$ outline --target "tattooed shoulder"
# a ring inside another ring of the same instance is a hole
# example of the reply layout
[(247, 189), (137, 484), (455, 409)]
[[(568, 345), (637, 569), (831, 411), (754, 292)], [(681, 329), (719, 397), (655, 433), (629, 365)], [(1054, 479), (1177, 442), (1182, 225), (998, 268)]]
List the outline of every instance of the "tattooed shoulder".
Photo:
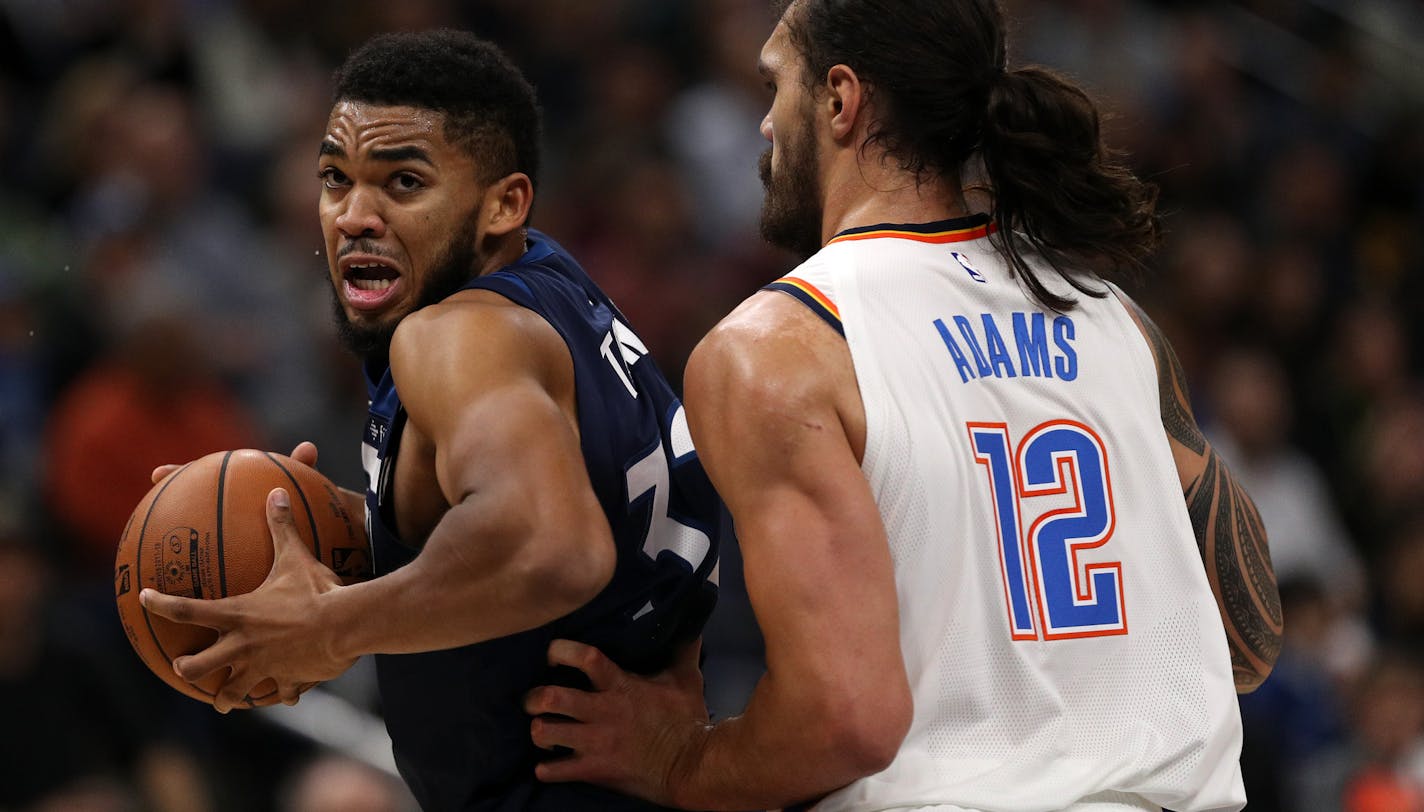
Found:
[(1136, 302), (1124, 296), (1123, 301), (1127, 303), (1135, 314), (1142, 327), (1156, 362), (1161, 420), (1168, 436), (1196, 454), (1204, 454), (1206, 449), (1206, 440), (1196, 423), (1191, 409), (1189, 391), (1184, 369), (1164, 333)]

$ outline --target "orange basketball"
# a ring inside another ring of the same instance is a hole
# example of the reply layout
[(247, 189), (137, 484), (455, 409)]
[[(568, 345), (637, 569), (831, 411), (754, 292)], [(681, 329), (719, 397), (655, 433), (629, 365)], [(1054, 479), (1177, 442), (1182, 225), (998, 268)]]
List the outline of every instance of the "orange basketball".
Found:
[[(248, 449), (214, 453), (181, 467), (156, 484), (137, 506), (129, 520), (118, 547), (114, 577), (118, 614), (128, 639), (141, 659), (153, 672), (178, 691), (210, 704), (226, 675), (217, 673), (194, 685), (175, 675), (170, 663), (178, 656), (198, 652), (217, 640), (216, 630), (176, 623), (145, 611), (137, 597), (143, 587), (186, 597), (213, 599), (250, 592), (263, 583), (275, 558), (265, 508), (268, 493), (277, 486), (288, 490), (296, 530), (317, 558), (349, 582), (367, 575), (370, 561), (360, 517), (352, 516), (337, 488), (313, 468), (283, 455)], [(270, 679), (254, 688), (250, 699), (262, 699), (276, 690)]]

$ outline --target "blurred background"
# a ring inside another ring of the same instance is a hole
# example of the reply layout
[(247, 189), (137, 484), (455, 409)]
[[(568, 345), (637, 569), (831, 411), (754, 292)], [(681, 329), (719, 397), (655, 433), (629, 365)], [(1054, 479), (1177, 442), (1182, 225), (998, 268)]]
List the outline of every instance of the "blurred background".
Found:
[[(391, 767), (367, 666), (289, 709), (221, 716), (161, 685), (134, 657), (114, 617), (113, 547), (154, 466), (240, 445), (286, 450), (302, 439), (319, 443), (323, 471), (338, 483), (361, 488), (357, 443), (366, 404), (355, 362), (334, 344), (316, 201), (315, 153), (329, 106), (329, 74), (349, 50), (374, 32), (442, 26), (468, 27), (502, 44), (537, 85), (546, 114), (546, 162), (534, 223), (567, 245), (618, 303), (675, 382), (694, 342), (737, 302), (794, 264), (758, 240), (760, 123), (767, 100), (753, 65), (773, 21), (763, 0), (0, 0), (0, 810), (409, 810)], [(1242, 759), (1253, 810), (1424, 810), (1424, 254), (1424, 4), (1415, 0), (1012, 0), (1012, 61), (1045, 63), (1070, 73), (1102, 100), (1110, 139), (1161, 189), (1169, 234), (1154, 271), (1132, 290), (1172, 339), (1192, 381), (1195, 412), (1258, 502), (1269, 532), (1287, 623), (1284, 653), (1267, 685), (1241, 701), (1247, 737)], [(709, 700), (716, 714), (737, 712), (761, 666), (732, 551), (724, 570), (725, 600), (707, 637)]]

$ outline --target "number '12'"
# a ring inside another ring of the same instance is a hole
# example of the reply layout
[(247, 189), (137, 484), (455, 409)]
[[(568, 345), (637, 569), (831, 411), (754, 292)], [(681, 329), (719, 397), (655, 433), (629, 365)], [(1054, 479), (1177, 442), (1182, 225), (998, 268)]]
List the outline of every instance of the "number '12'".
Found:
[[(1115, 517), (1106, 448), (1095, 431), (1076, 421), (1056, 420), (1037, 425), (1021, 439), (1013, 456), (1006, 423), (967, 423), (975, 460), (987, 473), (995, 518), (1011, 636), (1016, 640), (1049, 640), (1127, 634), (1120, 560), (1079, 565), (1079, 552), (1104, 546), (1114, 533)], [(1025, 531), (1023, 522), (1036, 497), (1072, 495), (1072, 506), (1039, 512)]]

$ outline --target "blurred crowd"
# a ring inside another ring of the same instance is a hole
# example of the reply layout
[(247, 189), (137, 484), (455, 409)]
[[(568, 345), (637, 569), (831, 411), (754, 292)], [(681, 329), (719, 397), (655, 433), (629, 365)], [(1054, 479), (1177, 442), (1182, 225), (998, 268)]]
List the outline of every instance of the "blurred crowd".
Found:
[[(569, 247), (623, 309), (675, 383), (694, 343), (737, 302), (793, 264), (758, 240), (760, 121), (768, 101), (754, 62), (773, 19), (761, 0), (0, 0), (0, 620), (0, 810), (365, 810), (335, 789), (361, 786), (374, 811), (410, 808), (388, 775), (257, 713), (220, 716), (161, 685), (133, 657), (114, 617), (111, 577), (114, 546), (155, 465), (245, 445), (286, 451), (302, 439), (318, 442), (323, 472), (348, 488), (362, 485), (357, 442), (366, 403), (356, 363), (335, 344), (316, 203), (316, 151), (329, 105), (329, 74), (349, 50), (377, 31), (448, 26), (471, 28), (503, 45), (537, 85), (546, 114), (546, 164), (533, 222)], [(1416, 0), (1011, 0), (1012, 61), (1045, 63), (1073, 75), (1103, 102), (1107, 138), (1160, 187), (1168, 234), (1155, 268), (1130, 288), (1171, 338), (1188, 372), (1197, 416), (1257, 501), (1269, 531), (1287, 631), (1276, 673), (1241, 705), (1247, 733), (1243, 761), (1252, 810), (1424, 811), (1424, 144), (1424, 6)], [(708, 697), (715, 712), (735, 712), (759, 672), (756, 638), (737, 584), (735, 549), (723, 569), (727, 599), (708, 634)], [(340, 690), (356, 708), (380, 711), (359, 672)]]

